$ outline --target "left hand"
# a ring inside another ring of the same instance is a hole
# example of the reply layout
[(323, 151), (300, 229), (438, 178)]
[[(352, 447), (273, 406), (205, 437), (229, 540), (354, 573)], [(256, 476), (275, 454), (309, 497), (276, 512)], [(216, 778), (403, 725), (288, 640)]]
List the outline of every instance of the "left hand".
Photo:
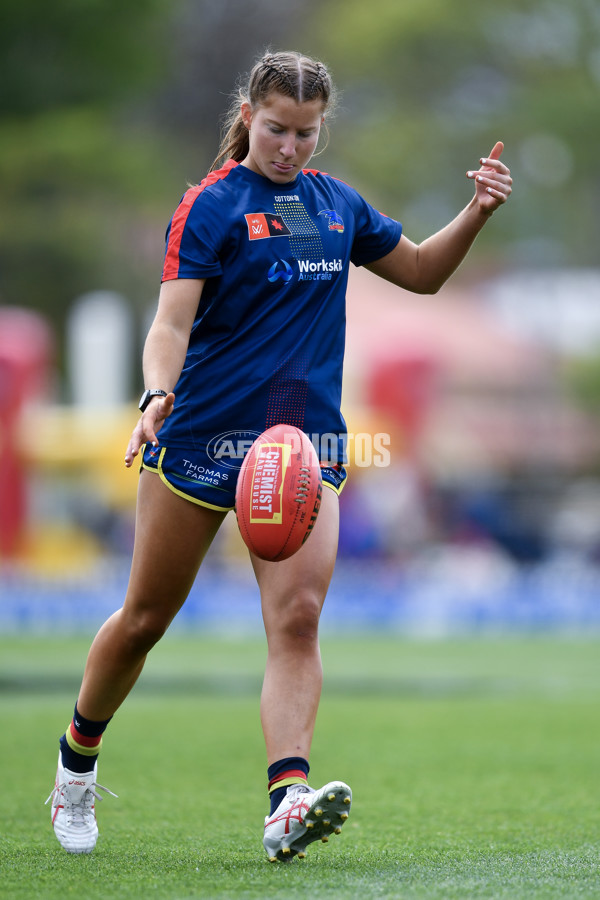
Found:
[(512, 179), (509, 168), (499, 159), (504, 147), (502, 142), (497, 142), (487, 158), (481, 158), (481, 168), (476, 171), (467, 171), (467, 178), (474, 180), (476, 189), (475, 198), (482, 213), (489, 215), (508, 199), (512, 191)]
[(159, 445), (156, 435), (162, 426), (166, 418), (171, 415), (174, 406), (175, 396), (171, 391), (166, 397), (153, 398), (145, 411), (140, 417), (129, 442), (125, 456), (125, 466), (131, 467), (143, 444), (150, 443), (155, 447)]

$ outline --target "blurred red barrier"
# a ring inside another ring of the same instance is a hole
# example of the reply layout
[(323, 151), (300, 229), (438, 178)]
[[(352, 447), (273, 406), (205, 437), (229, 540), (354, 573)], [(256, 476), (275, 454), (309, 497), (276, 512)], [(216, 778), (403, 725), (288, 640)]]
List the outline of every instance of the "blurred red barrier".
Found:
[(400, 353), (394, 358), (388, 358), (375, 363), (367, 381), (367, 395), (369, 404), (375, 409), (383, 411), (402, 427), (404, 441), (409, 452), (413, 452), (433, 400), (438, 369), (436, 362), (429, 354), (416, 352), (412, 354), (408, 352)]
[[(19, 430), (22, 412), (26, 404), (42, 396), (47, 392), (50, 367), (53, 356), (53, 339), (49, 326), (39, 314), (19, 308), (0, 307), (0, 383), (2, 390), (0, 401), (0, 557), (14, 557), (18, 552), (23, 538), (26, 520), (26, 474), (19, 450), (20, 437)], [(36, 436), (31, 435), (30, 440), (35, 442)]]

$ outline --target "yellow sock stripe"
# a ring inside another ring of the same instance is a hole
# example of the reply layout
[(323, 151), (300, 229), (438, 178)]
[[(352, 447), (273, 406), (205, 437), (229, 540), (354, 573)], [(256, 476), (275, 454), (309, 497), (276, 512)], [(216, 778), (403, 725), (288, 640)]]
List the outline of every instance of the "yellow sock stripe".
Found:
[(102, 743), (102, 738), (96, 747), (87, 747), (80, 744), (72, 737), (70, 726), (69, 726), (66, 731), (65, 735), (67, 742), (72, 750), (84, 756), (96, 756), (100, 751)]
[(304, 784), (308, 782), (306, 778), (303, 779), (299, 776), (295, 776), (280, 780), (271, 786), (269, 793), (282, 787), (287, 787), (294, 784)]

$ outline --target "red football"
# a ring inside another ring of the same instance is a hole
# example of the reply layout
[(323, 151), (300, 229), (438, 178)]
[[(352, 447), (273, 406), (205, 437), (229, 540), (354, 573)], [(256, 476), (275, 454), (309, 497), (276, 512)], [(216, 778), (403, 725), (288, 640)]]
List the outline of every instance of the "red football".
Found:
[(236, 489), (236, 515), (241, 534), (248, 548), (260, 558), (271, 561), (281, 561), (293, 555), (307, 539), (315, 523), (320, 506), (322, 485), (319, 461), (315, 449), (306, 434), (296, 427), (281, 424), (269, 428), (256, 439), (242, 463)]

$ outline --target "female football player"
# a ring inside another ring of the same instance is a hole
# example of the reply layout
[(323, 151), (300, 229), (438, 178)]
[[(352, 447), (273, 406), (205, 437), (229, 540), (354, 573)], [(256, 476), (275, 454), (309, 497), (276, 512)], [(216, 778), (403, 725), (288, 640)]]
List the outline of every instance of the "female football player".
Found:
[(324, 438), (320, 449), (324, 488), (321, 509), (311, 537), (293, 557), (279, 563), (250, 556), (260, 592), (268, 651), (261, 702), (271, 808), (265, 820), (264, 846), (271, 861), (304, 855), (308, 843), (338, 832), (350, 813), (351, 790), (343, 781), (330, 781), (317, 791), (308, 786), (309, 758), (322, 681), (318, 633), (319, 618), (334, 567), (338, 538), (338, 497), (346, 477), (344, 466), (345, 423), (340, 411), (346, 286), (351, 261), (414, 293), (435, 294), (460, 264), (482, 227), (511, 194), (511, 177), (498, 142), (477, 169), (466, 174), (475, 183), (474, 197), (452, 222), (418, 246), (402, 233), (402, 225), (378, 212), (347, 184), (308, 167), (333, 100), (331, 75), (323, 63), (289, 52), (267, 53), (257, 62), (233, 106), (217, 160), (206, 179), (186, 192), (170, 221), (158, 308), (143, 352), (144, 391), (140, 416), (126, 451), (125, 465), (142, 456), (131, 577), (123, 606), (101, 628), (91, 646), (72, 721), (60, 741), (58, 771), (52, 797), (52, 822), (59, 841), (68, 852), (89, 853), (96, 844), (97, 758), (104, 730), (140, 675), (148, 652), (164, 633), (186, 599), (205, 554), (227, 512), (234, 507), (236, 476), (242, 459), (224, 455), (222, 435), (238, 435), (241, 446), (273, 424), (285, 423)]

